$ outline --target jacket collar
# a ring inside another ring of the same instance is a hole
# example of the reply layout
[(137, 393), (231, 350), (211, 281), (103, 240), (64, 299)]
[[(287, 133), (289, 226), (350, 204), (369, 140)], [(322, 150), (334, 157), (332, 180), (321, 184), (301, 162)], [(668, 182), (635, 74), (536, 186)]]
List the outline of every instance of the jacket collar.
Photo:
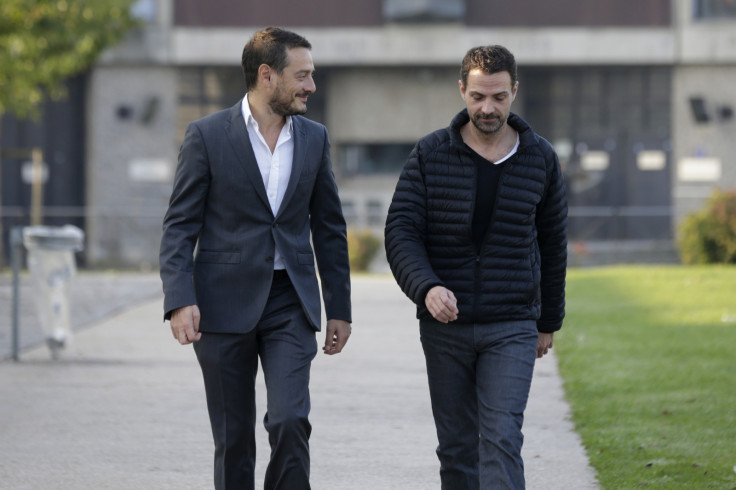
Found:
[[(536, 144), (536, 138), (531, 127), (528, 123), (515, 113), (511, 112), (507, 120), (507, 124), (519, 133), (519, 150), (525, 147)], [(449, 127), (450, 138), (453, 146), (464, 147), (464, 142), (460, 134), (460, 128), (469, 122), (470, 118), (467, 109), (462, 109), (452, 120)]]
[(270, 210), (270, 206), (265, 187), (256, 160), (255, 155), (253, 151), (243, 115), (241, 102), (240, 101), (229, 109), (229, 116), (225, 125), (225, 131), (229, 141), (236, 155), (238, 162), (248, 177), (258, 196), (266, 207)]
[(292, 162), (292, 168), (288, 184), (281, 204), (277, 213), (277, 217), (281, 215), (291, 199), (294, 195), (298, 183), (301, 179), (301, 175), (305, 165), (305, 158), (309, 151), (307, 135), (303, 117), (294, 115), (296, 116), (291, 116), (291, 121), (294, 140), (294, 150)]
[[(241, 166), (244, 170), (257, 194), (267, 209), (271, 209), (262, 177), (253, 152), (242, 110), (242, 102), (240, 101), (229, 109), (229, 116), (226, 123), (225, 132)], [(291, 121), (294, 139), (294, 152), (289, 182), (279, 209), (278, 216), (285, 209), (297, 186), (304, 166), (304, 158), (308, 151), (308, 141), (304, 122), (300, 116), (292, 116)]]

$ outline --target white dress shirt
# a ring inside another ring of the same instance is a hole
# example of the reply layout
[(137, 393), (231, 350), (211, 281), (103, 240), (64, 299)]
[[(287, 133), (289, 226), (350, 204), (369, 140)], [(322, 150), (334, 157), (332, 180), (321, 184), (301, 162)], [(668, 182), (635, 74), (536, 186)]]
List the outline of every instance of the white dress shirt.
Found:
[[(289, 180), (292, 168), (294, 146), (293, 129), (291, 116), (286, 116), (286, 121), (280, 133), (273, 154), (270, 149), (259, 129), (258, 123), (253, 116), (248, 103), (248, 94), (242, 99), (242, 114), (245, 121), (252, 148), (263, 179), (272, 213), (276, 215), (282, 202)], [(285, 269), (282, 257), (278, 249), (276, 249), (274, 259), (274, 269)]]

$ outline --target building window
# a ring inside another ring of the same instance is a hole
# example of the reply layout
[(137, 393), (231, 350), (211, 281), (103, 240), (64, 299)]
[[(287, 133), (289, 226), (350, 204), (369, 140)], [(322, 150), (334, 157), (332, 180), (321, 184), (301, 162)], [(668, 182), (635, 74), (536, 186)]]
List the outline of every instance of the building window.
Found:
[(466, 4), (465, 0), (383, 0), (383, 13), (385, 20), (399, 22), (443, 22), (464, 21), (466, 12)]
[(415, 144), (393, 144), (345, 144), (340, 146), (335, 164), (340, 176), (350, 176), (362, 174), (398, 174), (403, 167), (412, 149)]
[(723, 18), (736, 19), (736, 1), (732, 0), (694, 0), (695, 18), (698, 19), (719, 19)]
[(178, 141), (182, 141), (187, 127), (190, 122), (215, 112), (231, 106), (243, 97), (244, 92), (242, 75), (237, 67), (184, 67), (179, 70), (178, 97), (179, 101), (177, 115), (177, 133)]
[(518, 110), (526, 116), (534, 129), (554, 143), (564, 172), (569, 204), (568, 235), (569, 241), (624, 240), (668, 240), (672, 238), (671, 209), (671, 166), (669, 160), (671, 113), (671, 69), (664, 67), (591, 67), (553, 68), (540, 67), (521, 69), (519, 75), (527, 91)]
[(158, 14), (158, 8), (156, 0), (138, 0), (130, 7), (130, 12), (133, 17), (138, 19), (147, 24), (152, 24), (156, 23)]
[(375, 200), (369, 200), (366, 205), (367, 215), (367, 220), (369, 225), (374, 226), (385, 225), (385, 220), (386, 214), (388, 210), (388, 206), (384, 206), (382, 202)]
[(357, 222), (357, 218), (355, 202), (351, 201), (342, 201), (342, 209), (344, 217), (348, 226), (355, 226)]

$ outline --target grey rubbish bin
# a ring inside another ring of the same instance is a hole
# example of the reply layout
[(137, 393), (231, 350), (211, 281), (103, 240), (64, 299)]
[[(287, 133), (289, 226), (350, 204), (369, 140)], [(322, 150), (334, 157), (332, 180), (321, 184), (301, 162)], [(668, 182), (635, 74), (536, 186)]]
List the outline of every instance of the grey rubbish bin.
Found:
[(69, 306), (69, 282), (76, 273), (76, 264), (74, 253), (83, 250), (84, 232), (76, 226), (66, 225), (62, 227), (38, 226), (24, 227), (23, 232), (23, 242), (28, 252), (27, 262), (34, 287), (37, 309), (42, 329), (54, 359), (58, 358), (58, 351), (70, 342), (72, 337)]

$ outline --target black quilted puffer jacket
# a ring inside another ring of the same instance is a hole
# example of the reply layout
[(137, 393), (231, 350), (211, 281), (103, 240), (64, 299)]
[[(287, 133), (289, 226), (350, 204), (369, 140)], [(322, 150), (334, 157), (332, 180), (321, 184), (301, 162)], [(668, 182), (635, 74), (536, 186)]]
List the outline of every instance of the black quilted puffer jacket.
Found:
[(452, 291), (458, 300), (458, 323), (486, 323), (511, 320), (536, 319), (539, 332), (553, 332), (561, 329), (565, 308), (565, 280), (567, 257), (567, 203), (565, 187), (557, 156), (549, 143), (535, 133), (527, 123), (515, 114), (510, 114), (507, 123), (521, 135), (517, 153), (503, 164), (494, 211), (480, 250), (473, 243), (471, 230), (476, 188), (475, 166), (469, 149), (462, 141), (459, 130), (470, 119), (465, 109), (455, 117), (449, 127), (430, 134), (421, 139), (412, 151), (399, 179), (387, 217), (385, 232), (385, 247), (391, 269), (400, 287), (417, 306), (417, 318), (432, 319), (423, 302), (430, 288), (440, 284)]

